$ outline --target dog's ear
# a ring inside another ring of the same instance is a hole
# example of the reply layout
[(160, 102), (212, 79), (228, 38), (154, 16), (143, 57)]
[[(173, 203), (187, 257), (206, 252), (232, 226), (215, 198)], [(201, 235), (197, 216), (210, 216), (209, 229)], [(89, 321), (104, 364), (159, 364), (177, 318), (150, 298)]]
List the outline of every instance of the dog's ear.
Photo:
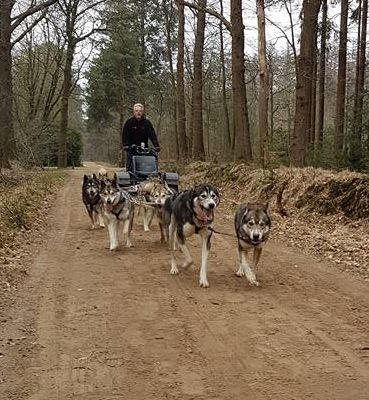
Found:
[(83, 178), (83, 181), (84, 183), (87, 182), (88, 178), (89, 177), (85, 174)]
[(94, 180), (97, 180), (97, 177), (95, 173), (94, 172), (92, 176)]
[(240, 212), (242, 216), (242, 222), (244, 219), (247, 215), (249, 211), (249, 204), (251, 203), (244, 203), (240, 205)]

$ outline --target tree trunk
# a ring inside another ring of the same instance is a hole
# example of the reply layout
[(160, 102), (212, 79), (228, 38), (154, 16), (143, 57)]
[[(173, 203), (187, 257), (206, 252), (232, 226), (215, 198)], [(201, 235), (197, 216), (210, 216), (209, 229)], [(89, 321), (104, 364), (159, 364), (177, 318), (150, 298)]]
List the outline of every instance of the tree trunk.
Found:
[(296, 78), (296, 92), (295, 109), (294, 128), (291, 151), (291, 164), (298, 167), (303, 167), (305, 164), (306, 151), (308, 140), (310, 135), (313, 80), (313, 73), (314, 61), (316, 57), (316, 53), (314, 45), (314, 39), (317, 28), (317, 21), (321, 0), (303, 0), (301, 39), (300, 46), (300, 53), (298, 57), (298, 62)]
[(0, 169), (10, 167), (10, 160), (15, 156), (15, 148), (12, 111), (13, 101), (12, 76), (11, 39), (12, 30), (11, 23), (11, 11), (15, 1), (2, 1), (0, 5)]
[[(144, 75), (145, 77), (146, 71), (146, 34), (145, 30), (146, 8), (146, 1), (144, 0), (140, 0), (139, 3), (139, 7), (140, 13), (139, 11), (140, 41), (140, 55), (141, 55), (139, 71), (143, 78)], [(143, 102), (144, 104), (144, 99)]]
[(183, 159), (187, 157), (186, 130), (186, 121), (185, 98), (184, 73), (184, 28), (185, 24), (184, 9), (183, 0), (176, 0), (177, 7), (178, 11), (178, 32), (177, 45), (178, 49), (177, 60), (177, 85), (176, 89), (177, 105), (177, 128), (179, 157)]
[(346, 88), (346, 75), (347, 53), (347, 34), (348, 12), (348, 0), (341, 0), (340, 36), (339, 43), (339, 56), (338, 63), (337, 86), (335, 120), (335, 151), (337, 166), (342, 165), (343, 155), (344, 134), (345, 114)]
[[(274, 138), (274, 94), (273, 90), (274, 80), (274, 75), (273, 66), (271, 66), (270, 73), (270, 80), (269, 91), (270, 105), (269, 109), (270, 121), (270, 128), (269, 133), (270, 131), (269, 138), (270, 142), (272, 143)], [(272, 65), (271, 63), (268, 65)]]
[(362, 10), (359, 14), (359, 19), (358, 46), (357, 57), (356, 80), (355, 85), (354, 108), (353, 126), (351, 131), (349, 147), (349, 161), (352, 168), (358, 171), (362, 166), (362, 120), (363, 106), (364, 90), (365, 74), (366, 52), (366, 37), (367, 27), (368, 5), (368, 0), (362, 0)]
[[(172, 49), (172, 39), (173, 17), (173, 4), (172, 0), (169, 1), (169, 8), (168, 10), (167, 0), (163, 0), (162, 4), (164, 12), (165, 23), (166, 43), (167, 57), (169, 65), (170, 75), (172, 90), (173, 107), (172, 108), (173, 120), (177, 122), (177, 115), (176, 92), (176, 86), (174, 68), (173, 64)], [(175, 156), (177, 160), (179, 157), (179, 150), (177, 128), (177, 124), (174, 124), (174, 132)]]
[[(224, 114), (225, 120), (224, 119), (225, 137), (225, 143), (228, 149), (232, 148), (232, 141), (230, 127), (230, 122), (228, 106), (227, 102), (226, 87), (226, 72), (225, 63), (224, 46), (223, 27), (223, 23), (221, 20), (219, 25), (220, 33), (220, 62), (221, 68), (222, 90), (222, 97)], [(220, 0), (220, 4), (221, 14), (223, 17), (223, 0)]]
[(72, 83), (72, 67), (74, 55), (75, 47), (73, 39), (69, 39), (67, 47), (65, 64), (64, 71), (63, 89), (62, 93), (61, 108), (61, 115), (59, 135), (58, 146), (58, 168), (67, 168), (67, 136), (68, 130), (69, 108), (69, 100), (71, 91)]
[(248, 161), (252, 161), (252, 155), (250, 133), (248, 115), (246, 91), (245, 78), (244, 55), (244, 28), (242, 14), (242, 0), (231, 0), (231, 14), (232, 36), (232, 80), (233, 102), (233, 126), (235, 141), (235, 146), (234, 151), (236, 159), (242, 159)]
[(324, 131), (325, 97), (325, 81), (326, 59), (327, 26), (328, 4), (328, 0), (323, 0), (322, 7), (323, 14), (322, 15), (322, 20), (321, 43), (320, 49), (319, 68), (318, 98), (317, 125), (317, 133), (316, 144), (319, 150), (322, 148)]
[(259, 69), (259, 90), (258, 113), (259, 140), (260, 160), (261, 165), (264, 169), (269, 162), (268, 130), (268, 107), (269, 85), (269, 75), (267, 63), (266, 52), (265, 21), (265, 11), (264, 0), (257, 0), (258, 39), (258, 47)]
[(192, 129), (193, 135), (192, 154), (195, 159), (204, 160), (205, 156), (203, 132), (203, 73), (202, 69), (205, 28), (205, 16), (206, 0), (199, 0), (198, 3), (201, 8), (199, 10), (197, 14), (197, 25), (194, 50), (193, 69), (192, 101)]
[(312, 94), (310, 112), (310, 122), (309, 135), (309, 139), (308, 143), (313, 151), (314, 146), (316, 127), (316, 109), (317, 103), (316, 99), (317, 93), (317, 66), (318, 68), (317, 61), (317, 29), (314, 36), (314, 54), (315, 54), (313, 62), (312, 85)]

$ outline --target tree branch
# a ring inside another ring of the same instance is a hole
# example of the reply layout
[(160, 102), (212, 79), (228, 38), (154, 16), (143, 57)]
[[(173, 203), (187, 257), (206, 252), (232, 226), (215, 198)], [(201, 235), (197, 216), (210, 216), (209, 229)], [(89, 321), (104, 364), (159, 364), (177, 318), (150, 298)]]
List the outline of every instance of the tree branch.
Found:
[(95, 33), (99, 32), (104, 33), (106, 33), (106, 29), (100, 28), (93, 28), (91, 31), (86, 34), (75, 39), (75, 42), (76, 44), (86, 39)]
[(21, 41), (39, 22), (46, 16), (47, 11), (45, 9), (40, 16), (29, 26), (14, 40), (12, 41), (11, 46), (12, 47), (17, 43)]
[(183, 1), (183, 5), (200, 11), (204, 11), (209, 14), (215, 17), (221, 21), (222, 21), (225, 26), (229, 32), (232, 32), (232, 28), (231, 24), (227, 19), (212, 8), (207, 8), (209, 7), (203, 8), (201, 7), (196, 4), (185, 1)]
[(105, 2), (107, 0), (101, 0), (97, 1), (93, 3), (92, 3), (88, 6), (87, 7), (80, 11), (76, 14), (76, 18), (77, 18), (81, 15), (82, 15), (89, 10), (100, 4)]
[(55, 4), (58, 0), (48, 0), (44, 2), (34, 6), (29, 7), (26, 11), (18, 15), (19, 16), (11, 17), (13, 22), (11, 26), (11, 30), (13, 31), (29, 16), (39, 11), (44, 10), (51, 5)]

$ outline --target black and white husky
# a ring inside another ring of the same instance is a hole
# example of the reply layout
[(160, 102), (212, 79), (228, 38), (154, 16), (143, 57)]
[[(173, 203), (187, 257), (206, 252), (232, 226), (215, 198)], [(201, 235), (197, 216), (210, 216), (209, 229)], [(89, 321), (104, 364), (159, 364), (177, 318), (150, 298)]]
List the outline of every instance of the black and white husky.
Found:
[[(268, 211), (268, 204), (256, 203), (246, 203), (240, 205), (236, 211), (235, 216), (235, 229), (238, 241), (238, 249), (240, 266), (236, 274), (238, 276), (246, 276), (251, 285), (259, 286), (259, 283), (256, 278), (255, 273), (264, 246), (268, 239), (271, 227), (271, 220)], [(247, 260), (247, 255), (250, 249), (253, 249), (253, 258), (252, 269)]]
[(130, 234), (132, 228), (134, 212), (134, 208), (133, 204), (130, 200), (127, 192), (119, 188), (115, 179), (108, 179), (108, 178), (100, 182), (101, 187), (100, 194), (103, 211), (103, 216), (106, 227), (107, 225), (110, 242), (110, 250), (116, 250), (119, 244), (118, 237), (120, 224), (123, 223), (123, 232), (125, 243), (127, 247), (131, 247)]
[(82, 199), (87, 211), (91, 221), (92, 225), (92, 230), (99, 226), (104, 227), (102, 216), (102, 211), (100, 195), (100, 184), (98, 179), (95, 174), (90, 175), (84, 175), (82, 185)]
[(219, 194), (217, 189), (207, 184), (203, 184), (195, 187), (195, 188), (178, 193), (167, 199), (164, 209), (166, 213), (170, 212), (171, 216), (169, 230), (169, 240), (171, 252), (171, 267), (170, 274), (179, 274), (174, 251), (176, 240), (179, 245), (185, 257), (183, 268), (189, 267), (194, 262), (186, 245), (186, 239), (194, 234), (200, 234), (202, 245), (202, 255), (200, 273), (200, 287), (206, 287), (210, 286), (207, 279), (207, 261), (210, 248), (210, 241), (212, 233), (210, 229), (214, 219), (214, 211), (219, 203)]

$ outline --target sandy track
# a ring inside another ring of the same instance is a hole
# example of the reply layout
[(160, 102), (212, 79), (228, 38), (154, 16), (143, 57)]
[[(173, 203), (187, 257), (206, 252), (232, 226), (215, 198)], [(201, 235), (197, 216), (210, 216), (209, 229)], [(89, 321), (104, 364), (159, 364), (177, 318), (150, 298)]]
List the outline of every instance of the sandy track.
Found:
[[(176, 277), (169, 274), (169, 252), (159, 241), (159, 231), (155, 225), (149, 233), (144, 233), (140, 218), (136, 218), (132, 241), (135, 247), (112, 252), (108, 250), (108, 236), (105, 230), (92, 231), (80, 198), (81, 177), (87, 169), (71, 171), (71, 177), (55, 203), (54, 212), (49, 216), (45, 240), (32, 261), (31, 272), (13, 307), (1, 323), (0, 398), (22, 400), (76, 399), (80, 400), (151, 399), (204, 399), (208, 400), (239, 399), (306, 399), (369, 400), (369, 300), (368, 285), (279, 243), (271, 241), (261, 259), (259, 274), (260, 288), (250, 287), (245, 279), (235, 276), (237, 258), (235, 240), (226, 236), (214, 236), (209, 263), (209, 290), (198, 287), (199, 245), (196, 237), (190, 241), (196, 264)], [(232, 221), (220, 209), (217, 214), (216, 226), (218, 230), (232, 232)]]

